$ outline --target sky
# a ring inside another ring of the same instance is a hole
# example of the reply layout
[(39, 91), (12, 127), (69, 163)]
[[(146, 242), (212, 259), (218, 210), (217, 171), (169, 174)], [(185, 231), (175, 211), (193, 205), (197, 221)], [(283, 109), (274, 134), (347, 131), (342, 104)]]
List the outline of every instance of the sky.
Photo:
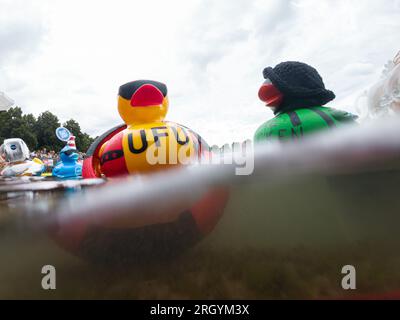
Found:
[(73, 118), (79, 122), (83, 130), (95, 136), (122, 122), (117, 111), (117, 93), (120, 85), (138, 79), (151, 79), (166, 83), (169, 90), (170, 107), (167, 119), (187, 126), (198, 132), (210, 144), (241, 142), (252, 137), (257, 127), (274, 115), (258, 98), (256, 94), (263, 81), (262, 70), (283, 61), (303, 61), (313, 66), (322, 74), (326, 87), (336, 92), (337, 98), (330, 106), (355, 112), (354, 106), (358, 96), (380, 78), (384, 64), (400, 50), (400, 0), (183, 0), (155, 1), (117, 0), (111, 1), (93, 0), (0, 0), (0, 89), (15, 101), (25, 112), (37, 115), (46, 110), (53, 112), (63, 121)]

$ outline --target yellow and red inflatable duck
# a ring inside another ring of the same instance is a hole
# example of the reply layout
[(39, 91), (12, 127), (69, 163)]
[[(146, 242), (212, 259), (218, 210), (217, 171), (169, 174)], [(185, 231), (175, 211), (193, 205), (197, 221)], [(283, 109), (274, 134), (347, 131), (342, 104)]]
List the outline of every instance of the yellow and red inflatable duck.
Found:
[[(58, 225), (52, 234), (53, 238), (64, 248), (90, 260), (104, 262), (130, 261), (135, 262), (150, 260), (158, 261), (165, 258), (170, 258), (192, 246), (212, 230), (221, 216), (228, 198), (228, 190), (216, 187), (205, 190), (184, 209), (180, 208), (175, 211), (167, 208), (147, 208), (158, 212), (134, 214), (126, 216), (121, 220), (112, 213), (104, 220), (94, 214), (83, 220), (77, 217)], [(118, 111), (125, 124), (113, 128), (97, 138), (87, 152), (84, 162), (82, 174), (84, 178), (107, 177), (115, 177), (131, 175), (135, 176), (183, 166), (187, 160), (194, 160), (209, 152), (209, 148), (199, 135), (188, 128), (173, 122), (164, 121), (168, 108), (167, 85), (156, 81), (140, 80), (127, 83), (120, 87), (118, 98)], [(150, 179), (140, 183), (152, 183)], [(160, 161), (153, 161), (152, 156)]]
[(92, 147), (88, 150), (89, 159), (84, 162), (83, 176), (87, 178), (103, 175), (107, 177), (113, 177), (130, 174), (145, 173), (172, 168), (200, 156), (206, 149), (200, 136), (184, 126), (172, 122), (164, 121), (169, 106), (167, 86), (160, 82), (148, 80), (137, 80), (123, 85), (119, 88), (118, 101), (118, 110), (121, 117), (124, 121), (125, 125), (114, 128), (97, 139)]

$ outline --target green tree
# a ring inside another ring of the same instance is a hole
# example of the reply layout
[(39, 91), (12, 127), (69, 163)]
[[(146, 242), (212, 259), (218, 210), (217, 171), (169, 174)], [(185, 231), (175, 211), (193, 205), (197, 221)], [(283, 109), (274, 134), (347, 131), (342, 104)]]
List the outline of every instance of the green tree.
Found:
[(37, 135), (36, 130), (36, 119), (32, 114), (22, 115), (22, 122), (23, 122), (20, 128), (19, 129), (21, 133), (19, 135), (18, 132), (13, 132), (13, 136), (19, 137), (25, 141), (30, 149), (30, 150), (34, 150), (37, 149), (38, 145)]
[(25, 141), (25, 142), (30, 150), (36, 150), (38, 144), (35, 133), (29, 130), (27, 126), (25, 124), (21, 126), (12, 130), (12, 134), (9, 136), (13, 137), (17, 137), (20, 138)]
[[(43, 112), (37, 119), (31, 114), (24, 115), (20, 107), (15, 107), (8, 110), (0, 112), (0, 145), (4, 139), (13, 138), (19, 138), (23, 139), (31, 150), (41, 149), (44, 148), (57, 151), (61, 149), (65, 144), (56, 137), (55, 130), (60, 126), (60, 122), (57, 116), (48, 111)], [(76, 136), (77, 149), (82, 151), (86, 151), (94, 140), (87, 134), (82, 132), (79, 123), (72, 119), (63, 124)]]
[(31, 150), (37, 148), (37, 143), (36, 134), (33, 126), (32, 126), (35, 122), (33, 115), (28, 115), (22, 116), (22, 110), (18, 107), (9, 109), (7, 112), (0, 112), (0, 138), (1, 144), (4, 139), (17, 137), (23, 139)]
[(60, 123), (58, 117), (53, 114), (49, 111), (46, 111), (40, 114), (36, 122), (35, 129), (39, 148), (45, 148), (49, 150), (58, 150), (62, 148), (64, 144), (57, 138), (55, 134), (55, 130), (60, 127)]
[(27, 128), (33, 132), (35, 132), (36, 128), (36, 121), (37, 121), (35, 117), (31, 114), (26, 114), (28, 115), (23, 115), (23, 120), (27, 127)]
[(71, 119), (66, 122), (62, 125), (66, 128), (75, 136), (76, 145), (78, 150), (85, 152), (90, 146), (93, 141), (94, 141), (88, 134), (84, 133), (82, 133), (80, 126), (78, 122), (72, 119)]
[(95, 139), (89, 136), (87, 133), (83, 133), (82, 138), (82, 147), (81, 151), (86, 152), (94, 141)]

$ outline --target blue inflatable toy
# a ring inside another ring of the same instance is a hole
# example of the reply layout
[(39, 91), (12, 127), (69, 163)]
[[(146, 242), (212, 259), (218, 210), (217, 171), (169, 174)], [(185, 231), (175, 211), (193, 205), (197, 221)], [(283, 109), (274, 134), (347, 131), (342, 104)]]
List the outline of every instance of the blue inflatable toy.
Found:
[(77, 162), (79, 157), (76, 148), (66, 145), (60, 152), (60, 156), (61, 160), (57, 163), (52, 172), (52, 176), (59, 178), (80, 178), (82, 175), (82, 165)]

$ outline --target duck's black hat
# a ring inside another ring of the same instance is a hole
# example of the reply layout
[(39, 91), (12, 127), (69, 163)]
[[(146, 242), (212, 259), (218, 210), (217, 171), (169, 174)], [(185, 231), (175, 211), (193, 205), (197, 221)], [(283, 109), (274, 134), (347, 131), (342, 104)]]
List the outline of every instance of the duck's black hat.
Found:
[(284, 107), (291, 106), (295, 108), (316, 106), (320, 105), (324, 105), (335, 98), (335, 94), (331, 91), (326, 89), (322, 78), (319, 74), (316, 69), (302, 62), (290, 61), (286, 62), (283, 62), (274, 67), (268, 67), (263, 70), (263, 75), (265, 79), (269, 79), (281, 92), (284, 96)]
[(120, 86), (118, 95), (126, 99), (131, 99), (131, 98), (136, 91), (142, 86), (146, 84), (150, 84), (154, 86), (160, 90), (164, 97), (166, 97), (168, 93), (168, 91), (167, 86), (163, 83), (157, 81), (149, 80), (137, 80), (125, 84), (121, 86)]

